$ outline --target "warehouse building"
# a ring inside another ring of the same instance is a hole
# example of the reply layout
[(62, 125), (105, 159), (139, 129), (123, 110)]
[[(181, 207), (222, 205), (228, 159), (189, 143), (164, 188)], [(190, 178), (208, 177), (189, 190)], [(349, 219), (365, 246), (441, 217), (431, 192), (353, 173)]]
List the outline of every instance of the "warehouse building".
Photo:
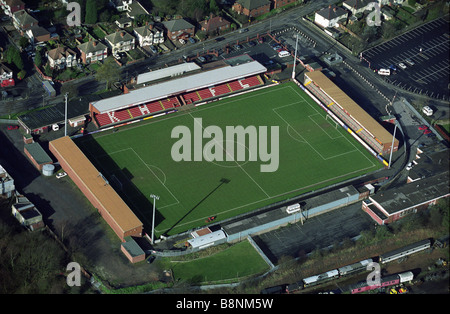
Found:
[(391, 146), (393, 152), (398, 151), (399, 141), (396, 139), (393, 140), (393, 136), (379, 123), (364, 110), (328, 78), (321, 71), (305, 72), (304, 86), (315, 96), (319, 99), (321, 103), (338, 117), (346, 126), (350, 133), (354, 132), (359, 137), (377, 153), (381, 155), (385, 155), (391, 153)]

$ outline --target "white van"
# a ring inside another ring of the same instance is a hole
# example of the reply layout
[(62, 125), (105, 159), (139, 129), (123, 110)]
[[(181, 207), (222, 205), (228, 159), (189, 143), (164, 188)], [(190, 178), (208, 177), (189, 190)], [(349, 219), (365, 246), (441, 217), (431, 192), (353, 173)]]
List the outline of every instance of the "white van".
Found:
[(289, 55), (291, 54), (287, 51), (283, 51), (285, 50), (281, 51), (278, 53), (278, 56), (282, 58), (283, 57), (291, 56)]
[(428, 106), (424, 106), (423, 109), (422, 108), (424, 114), (428, 116), (434, 115), (433, 114), (433, 110)]
[(381, 68), (383, 69), (379, 69), (378, 72), (379, 75), (389, 76), (391, 73), (390, 69), (385, 69)]

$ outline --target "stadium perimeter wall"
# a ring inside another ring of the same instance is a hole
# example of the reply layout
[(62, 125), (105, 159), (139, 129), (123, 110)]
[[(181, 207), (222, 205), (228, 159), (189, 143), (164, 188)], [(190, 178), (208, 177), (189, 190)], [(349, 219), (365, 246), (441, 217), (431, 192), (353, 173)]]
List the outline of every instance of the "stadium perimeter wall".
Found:
[(73, 141), (70, 137), (66, 136), (50, 142), (49, 148), (64, 170), (109, 225), (120, 239), (125, 242), (125, 237), (131, 236), (138, 237), (142, 237), (143, 233), (143, 224), (104, 178)]

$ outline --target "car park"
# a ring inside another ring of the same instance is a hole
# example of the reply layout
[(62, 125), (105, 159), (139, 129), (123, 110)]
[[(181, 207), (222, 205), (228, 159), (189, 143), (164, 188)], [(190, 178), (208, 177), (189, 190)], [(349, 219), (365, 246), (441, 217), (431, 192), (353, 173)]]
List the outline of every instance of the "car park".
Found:
[(405, 69), (407, 68), (405, 64), (401, 62), (401, 63), (398, 64), (399, 67), (404, 70)]

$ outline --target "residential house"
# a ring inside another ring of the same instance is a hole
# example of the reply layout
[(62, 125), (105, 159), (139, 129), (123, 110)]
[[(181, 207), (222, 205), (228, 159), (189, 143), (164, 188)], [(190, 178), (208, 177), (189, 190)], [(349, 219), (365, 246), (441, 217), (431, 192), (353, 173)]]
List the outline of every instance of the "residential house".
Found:
[(156, 27), (152, 24), (147, 23), (146, 25), (134, 29), (134, 33), (138, 41), (140, 47), (155, 45), (164, 43), (164, 31), (158, 27)]
[(122, 52), (131, 50), (135, 48), (135, 37), (130, 34), (124, 30), (121, 30), (114, 33), (110, 34), (105, 37), (105, 39), (110, 48), (113, 55), (116, 56), (118, 52)]
[(218, 33), (221, 31), (229, 29), (231, 24), (228, 20), (220, 16), (215, 16), (211, 15), (209, 19), (200, 22), (201, 30), (207, 33)]
[(393, 9), (389, 6), (383, 6), (381, 9), (381, 13), (384, 19), (385, 20), (387, 21), (393, 19), (395, 15), (395, 10)]
[(25, 3), (21, 0), (0, 0), (0, 6), (3, 10), (5, 14), (11, 17), (12, 17), (14, 13), (21, 10), (25, 10)]
[(133, 1), (123, 1), (127, 3), (124, 4), (124, 10), (126, 13), (126, 15), (132, 19), (135, 19), (137, 16), (142, 15), (149, 15), (149, 13), (142, 5), (142, 4), (135, 0)]
[(13, 13), (12, 19), (14, 27), (18, 30), (21, 35), (24, 36), (26, 31), (32, 27), (34, 26), (38, 26), (38, 20), (36, 19), (32, 16), (25, 10), (21, 10)]
[(363, 13), (364, 11), (369, 9), (369, 4), (374, 1), (368, 0), (347, 0), (343, 2), (343, 7), (349, 10), (354, 15), (358, 13)]
[(26, 34), (30, 40), (31, 43), (47, 42), (51, 39), (51, 35), (49, 31), (41, 26), (37, 25), (33, 26), (27, 30), (26, 29)]
[(232, 5), (232, 10), (238, 13), (238, 14), (242, 14), (247, 16), (250, 17), (257, 17), (263, 14), (270, 12), (271, 6), (271, 1), (269, 0), (237, 0), (233, 6)]
[(8, 67), (5, 64), (1, 63), (0, 64), (0, 83), (5, 80), (7, 80), (12, 79), (13, 75), (13, 71)]
[(75, 66), (78, 64), (77, 53), (71, 49), (63, 46), (61, 48), (61, 46), (47, 52), (47, 57), (51, 68), (62, 69), (69, 67)]
[(133, 2), (133, 0), (110, 0), (109, 3), (109, 5), (113, 7), (117, 10), (121, 12), (122, 11), (124, 11), (127, 6)]
[(181, 38), (186, 39), (190, 37), (193, 37), (195, 33), (195, 26), (183, 19), (175, 19), (177, 20), (172, 20), (163, 22), (164, 27), (167, 29), (167, 37), (171, 39), (171, 40), (175, 40)]
[(95, 40), (90, 40), (88, 41), (83, 43), (77, 46), (77, 47), (80, 52), (80, 58), (82, 63), (85, 64), (95, 63), (95, 62), (104, 60), (107, 57), (108, 53), (108, 47), (104, 44)]
[(338, 7), (334, 5), (329, 5), (329, 6), (315, 13), (315, 17), (314, 22), (324, 28), (338, 26), (338, 23), (340, 20), (347, 19), (348, 15), (348, 12), (344, 9), (340, 7)]

